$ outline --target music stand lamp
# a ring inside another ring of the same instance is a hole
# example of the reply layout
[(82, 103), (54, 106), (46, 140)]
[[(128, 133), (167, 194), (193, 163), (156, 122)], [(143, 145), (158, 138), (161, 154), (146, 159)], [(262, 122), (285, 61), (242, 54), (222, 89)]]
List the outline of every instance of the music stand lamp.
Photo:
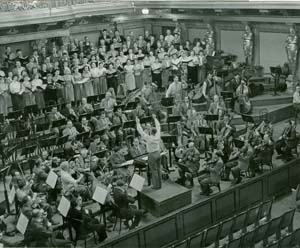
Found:
[(279, 66), (275, 67), (270, 67), (270, 71), (272, 76), (273, 76), (274, 80), (274, 91), (272, 95), (275, 96), (280, 95), (277, 93), (277, 89), (276, 89), (278, 85), (280, 77), (280, 76), (282, 73), (281, 67)]
[(176, 143), (177, 141), (177, 136), (175, 135), (164, 135), (166, 136), (161, 136), (161, 138), (163, 142), (168, 144), (169, 157), (170, 165), (168, 169), (168, 172), (170, 167), (171, 169), (172, 167), (172, 143)]

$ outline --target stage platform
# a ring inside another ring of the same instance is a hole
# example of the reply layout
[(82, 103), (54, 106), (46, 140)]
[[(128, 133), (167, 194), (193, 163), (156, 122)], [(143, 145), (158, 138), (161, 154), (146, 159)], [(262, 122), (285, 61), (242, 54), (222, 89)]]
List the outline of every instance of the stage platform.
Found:
[(192, 192), (191, 190), (172, 182), (163, 182), (161, 189), (157, 190), (152, 189), (149, 187), (144, 189), (140, 194), (141, 207), (147, 210), (155, 217), (160, 217), (190, 204), (191, 204), (192, 200)]

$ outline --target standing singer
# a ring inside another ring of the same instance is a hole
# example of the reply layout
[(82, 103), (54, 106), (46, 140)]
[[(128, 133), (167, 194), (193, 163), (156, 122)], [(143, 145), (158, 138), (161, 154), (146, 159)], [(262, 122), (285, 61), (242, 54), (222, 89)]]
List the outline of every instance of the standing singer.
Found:
[(144, 132), (139, 120), (139, 118), (136, 118), (137, 128), (137, 130), (142, 137), (146, 143), (146, 148), (148, 155), (148, 160), (150, 171), (151, 171), (152, 179), (153, 186), (151, 187), (154, 189), (160, 189), (161, 187), (161, 169), (160, 160), (161, 162), (160, 153), (160, 141), (161, 137), (160, 132), (160, 124), (156, 117), (157, 116), (153, 114), (152, 116), (154, 120), (155, 124), (155, 127), (152, 127), (149, 135)]

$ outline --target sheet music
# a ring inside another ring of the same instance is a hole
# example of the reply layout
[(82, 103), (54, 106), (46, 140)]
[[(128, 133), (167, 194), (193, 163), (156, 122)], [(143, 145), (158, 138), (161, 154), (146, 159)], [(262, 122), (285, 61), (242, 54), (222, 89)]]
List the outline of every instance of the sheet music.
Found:
[(92, 199), (103, 205), (105, 203), (108, 193), (109, 192), (105, 189), (99, 186), (97, 186), (93, 195)]
[(15, 190), (14, 186), (13, 186), (9, 193), (8, 199), (10, 204), (12, 204), (15, 198), (16, 191)]
[(131, 181), (129, 186), (138, 191), (142, 191), (144, 185), (145, 179), (146, 178), (139, 176), (141, 175), (135, 174), (134, 174)]
[(22, 213), (21, 213), (18, 220), (16, 227), (17, 230), (24, 235), (27, 229), (28, 223), (29, 223), (29, 219)]
[(53, 189), (55, 188), (57, 181), (58, 177), (56, 173), (55, 172), (51, 170), (48, 175), (47, 180), (46, 178), (46, 183)]
[(70, 207), (70, 201), (66, 198), (63, 196), (62, 196), (61, 200), (57, 209), (58, 209), (59, 212), (65, 217), (66, 217), (69, 211)]
[(131, 160), (127, 161), (121, 164), (121, 166), (125, 166), (132, 165), (134, 161), (135, 160)]

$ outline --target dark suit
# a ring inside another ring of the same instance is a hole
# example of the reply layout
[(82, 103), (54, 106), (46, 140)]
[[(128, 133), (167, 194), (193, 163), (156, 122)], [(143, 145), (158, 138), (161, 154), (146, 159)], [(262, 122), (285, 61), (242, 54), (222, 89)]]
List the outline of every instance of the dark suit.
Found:
[(289, 155), (291, 150), (294, 146), (296, 141), (297, 141), (296, 131), (295, 127), (290, 126), (286, 128), (285, 129), (283, 133), (282, 138), (277, 141), (276, 144), (275, 148), (278, 154), (279, 155), (283, 155), (287, 156)]

